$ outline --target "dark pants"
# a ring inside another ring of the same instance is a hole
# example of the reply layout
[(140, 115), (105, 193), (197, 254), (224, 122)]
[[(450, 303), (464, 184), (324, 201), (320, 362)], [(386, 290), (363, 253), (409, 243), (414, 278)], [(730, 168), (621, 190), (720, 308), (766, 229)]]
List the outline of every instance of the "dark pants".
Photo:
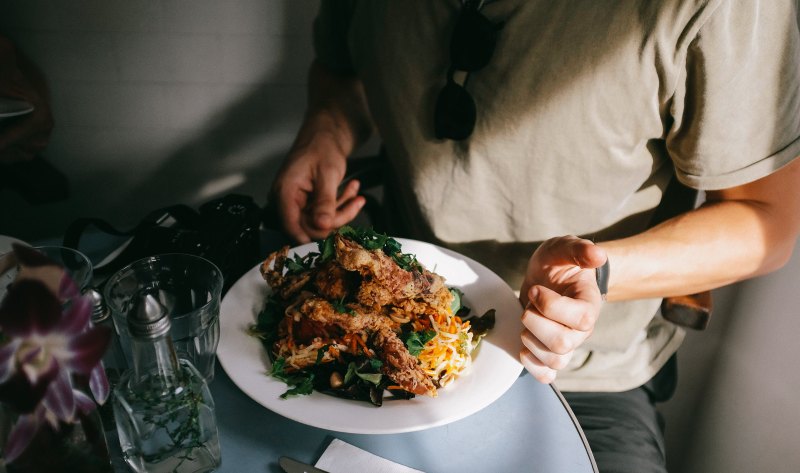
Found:
[(614, 393), (563, 392), (563, 394), (583, 429), (601, 473), (666, 473), (666, 459), (663, 418), (656, 410), (656, 403), (665, 401), (671, 397), (675, 388), (677, 377), (676, 360), (674, 355), (654, 378), (641, 387), (629, 391)]

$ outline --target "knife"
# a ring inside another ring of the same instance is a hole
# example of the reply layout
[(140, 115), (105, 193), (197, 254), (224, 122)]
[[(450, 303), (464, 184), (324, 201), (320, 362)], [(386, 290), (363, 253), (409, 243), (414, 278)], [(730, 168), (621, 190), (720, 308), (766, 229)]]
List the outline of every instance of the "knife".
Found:
[(286, 473), (329, 473), (312, 465), (300, 462), (291, 458), (285, 456), (281, 456), (279, 460), (280, 465)]

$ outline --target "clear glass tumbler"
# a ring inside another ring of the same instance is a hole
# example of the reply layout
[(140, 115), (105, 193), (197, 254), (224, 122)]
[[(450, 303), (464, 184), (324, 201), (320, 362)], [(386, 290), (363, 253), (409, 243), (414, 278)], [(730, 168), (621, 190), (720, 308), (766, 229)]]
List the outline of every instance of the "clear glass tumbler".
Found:
[[(93, 277), (93, 265), (86, 255), (77, 250), (65, 247), (57, 246), (38, 246), (33, 249), (43, 254), (52, 261), (66, 270), (81, 292), (84, 292), (91, 284)], [(5, 259), (11, 256), (11, 252), (0, 256), (0, 267), (3, 271), (0, 274), (0, 301), (5, 296), (8, 286), (12, 284), (17, 277), (19, 267), (14, 263), (6, 263)]]
[(131, 339), (126, 318), (134, 303), (150, 293), (168, 310), (171, 322), (171, 335), (179, 358), (189, 360), (209, 383), (214, 379), (215, 354), (219, 339), (219, 310), (223, 279), (221, 271), (211, 262), (201, 257), (188, 254), (172, 253), (143, 258), (132, 263), (111, 276), (106, 283), (104, 293), (106, 303), (111, 310), (113, 320), (129, 365), (132, 366)]
[(75, 249), (59, 246), (36, 246), (35, 249), (62, 267), (66, 270), (82, 293), (90, 286), (93, 278), (93, 265), (86, 255)]

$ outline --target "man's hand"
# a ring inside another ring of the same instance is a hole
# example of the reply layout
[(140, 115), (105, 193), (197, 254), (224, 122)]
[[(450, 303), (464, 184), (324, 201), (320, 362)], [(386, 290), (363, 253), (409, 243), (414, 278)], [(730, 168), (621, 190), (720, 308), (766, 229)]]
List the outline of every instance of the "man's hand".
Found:
[(358, 195), (360, 183), (356, 180), (349, 181), (339, 193), (339, 188), (346, 171), (346, 157), (340, 154), (335, 146), (326, 146), (322, 142), (294, 148), (281, 169), (273, 185), (273, 196), (277, 198), (279, 214), (285, 231), (298, 242), (305, 243), (326, 237), (330, 232), (354, 219), (365, 203), (364, 197)]
[(291, 150), (274, 181), (271, 192), (273, 198), (277, 200), (277, 207), (284, 231), (298, 242), (303, 243), (323, 238), (339, 227), (353, 220), (366, 202), (365, 197), (357, 195), (360, 183), (354, 179), (342, 186), (346, 170), (347, 158), (357, 146), (367, 140), (372, 131), (372, 125), (361, 82), (355, 76), (335, 72), (315, 60), (311, 67), (309, 75), (309, 108)]
[(43, 78), (37, 69), (23, 56), (16, 51), (10, 41), (0, 37), (0, 96), (24, 101), (33, 105), (34, 111), (25, 115), (0, 121), (0, 164), (5, 164), (30, 160), (47, 146), (53, 126), (53, 119), (48, 101), (46, 88)]
[(528, 371), (540, 382), (549, 383), (555, 380), (557, 372), (568, 364), (574, 352), (592, 333), (600, 311), (602, 299), (596, 280), (595, 270), (607, 261), (606, 251), (589, 241), (572, 236), (564, 236), (545, 241), (534, 253), (529, 261), (524, 281), (520, 293), (520, 299), (525, 309), (522, 318), (524, 329), (521, 336), (524, 347), (520, 354), (520, 360)]

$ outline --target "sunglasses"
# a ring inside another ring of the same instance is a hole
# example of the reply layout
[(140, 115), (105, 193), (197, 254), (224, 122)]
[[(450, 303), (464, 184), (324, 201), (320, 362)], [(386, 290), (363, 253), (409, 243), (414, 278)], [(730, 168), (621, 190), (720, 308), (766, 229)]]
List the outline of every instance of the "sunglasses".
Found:
[[(436, 139), (464, 140), (472, 134), (476, 122), (477, 112), (474, 100), (465, 88), (470, 73), (480, 70), (487, 65), (494, 52), (499, 32), (503, 24), (494, 24), (480, 13), (480, 7), (484, 4), (483, 0), (465, 0), (455, 26), (450, 44), (450, 56), (451, 64), (448, 70), (446, 84), (439, 93), (436, 103), (434, 122)], [(459, 71), (467, 73), (462, 86), (455, 81), (455, 74)]]

